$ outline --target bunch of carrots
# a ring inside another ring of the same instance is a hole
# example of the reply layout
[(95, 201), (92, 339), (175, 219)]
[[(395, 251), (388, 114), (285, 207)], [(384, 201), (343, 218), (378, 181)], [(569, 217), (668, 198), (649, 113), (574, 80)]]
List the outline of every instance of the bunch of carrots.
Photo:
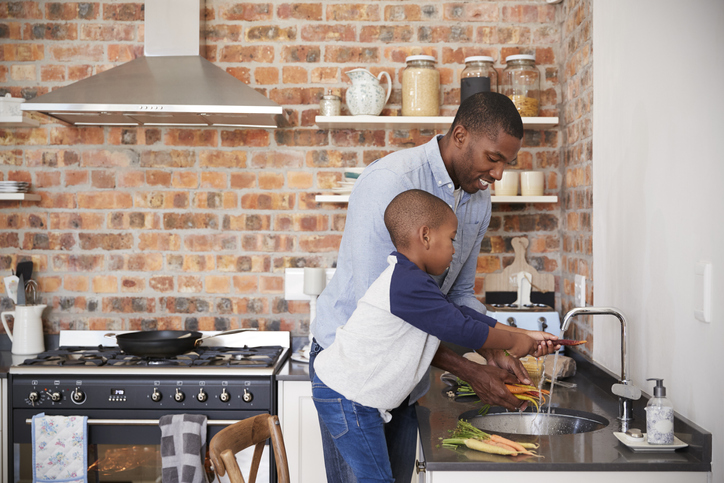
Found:
[(535, 443), (519, 443), (502, 437), (498, 435), (485, 433), (468, 422), (460, 419), (456, 428), (452, 433), (452, 438), (443, 439), (442, 443), (443, 447), (457, 448), (459, 446), (463, 445), (470, 449), (487, 453), (510, 456), (516, 456), (520, 454), (529, 456), (542, 457), (534, 451), (540, 446)]
[[(534, 386), (530, 385), (516, 384), (514, 385), (506, 384), (506, 387), (519, 399), (532, 402), (538, 412), (539, 408), (538, 400), (540, 400), (543, 404), (546, 402), (545, 395), (549, 395), (550, 392), (542, 389), (540, 390)], [(458, 385), (457, 387), (456, 396), (465, 396), (476, 395), (470, 384), (458, 378), (457, 381)], [(487, 413), (490, 407), (490, 404), (486, 404), (479, 409), (479, 414), (483, 415)]]

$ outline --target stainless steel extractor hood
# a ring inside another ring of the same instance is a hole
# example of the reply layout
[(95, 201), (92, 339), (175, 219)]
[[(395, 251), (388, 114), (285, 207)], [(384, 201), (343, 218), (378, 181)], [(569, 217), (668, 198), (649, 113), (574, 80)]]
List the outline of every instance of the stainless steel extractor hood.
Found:
[(25, 102), (21, 107), (23, 111), (38, 111), (74, 125), (217, 126), (277, 128), (275, 117), (282, 114), (282, 107), (200, 56), (203, 47), (201, 23), (203, 0), (145, 0), (145, 56)]

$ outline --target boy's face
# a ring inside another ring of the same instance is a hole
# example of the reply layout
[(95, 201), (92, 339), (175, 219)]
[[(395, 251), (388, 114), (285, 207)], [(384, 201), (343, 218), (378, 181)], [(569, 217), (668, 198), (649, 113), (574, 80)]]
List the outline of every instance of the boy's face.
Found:
[(457, 231), (457, 218), (451, 213), (439, 227), (430, 231), (430, 249), (425, 252), (425, 262), (426, 272), (433, 275), (441, 275), (450, 266), (454, 252), (453, 244)]

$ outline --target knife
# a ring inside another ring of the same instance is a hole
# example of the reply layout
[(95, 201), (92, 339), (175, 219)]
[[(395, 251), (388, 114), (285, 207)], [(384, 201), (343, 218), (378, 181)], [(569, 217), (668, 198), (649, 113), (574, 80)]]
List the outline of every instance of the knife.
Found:
[(18, 282), (17, 295), (17, 304), (15, 305), (24, 305), (26, 304), (25, 293), (25, 285), (24, 278), (22, 274), (21, 274), (17, 277), (19, 278)]
[(25, 282), (31, 280), (33, 272), (33, 263), (31, 259), (27, 261), (19, 262), (16, 267), (16, 274), (19, 278), (22, 275)]

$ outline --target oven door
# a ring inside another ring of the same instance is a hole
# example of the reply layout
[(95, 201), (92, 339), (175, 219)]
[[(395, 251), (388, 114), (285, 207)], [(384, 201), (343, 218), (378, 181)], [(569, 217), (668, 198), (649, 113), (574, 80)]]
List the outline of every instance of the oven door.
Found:
[[(88, 417), (88, 482), (136, 482), (162, 483), (160, 445), (161, 433), (158, 423), (160, 417), (170, 412), (161, 410), (137, 410), (132, 413), (133, 419), (122, 418), (117, 410), (87, 410), (79, 414)], [(11, 421), (9, 482), (33, 482), (31, 419), (42, 411), (31, 409), (14, 409)], [(202, 411), (207, 417), (207, 446), (212, 437), (223, 428), (240, 420), (264, 413), (264, 411), (211, 411)], [(275, 472), (267, 445), (260, 467), (258, 481), (276, 481)], [(237, 455), (243, 473), (248, 474), (253, 447)], [(79, 415), (78, 409), (51, 409), (44, 411), (46, 415)], [(207, 453), (206, 467), (210, 482), (214, 479)], [(262, 478), (267, 470), (269, 478)], [(190, 410), (186, 413), (200, 413)]]

